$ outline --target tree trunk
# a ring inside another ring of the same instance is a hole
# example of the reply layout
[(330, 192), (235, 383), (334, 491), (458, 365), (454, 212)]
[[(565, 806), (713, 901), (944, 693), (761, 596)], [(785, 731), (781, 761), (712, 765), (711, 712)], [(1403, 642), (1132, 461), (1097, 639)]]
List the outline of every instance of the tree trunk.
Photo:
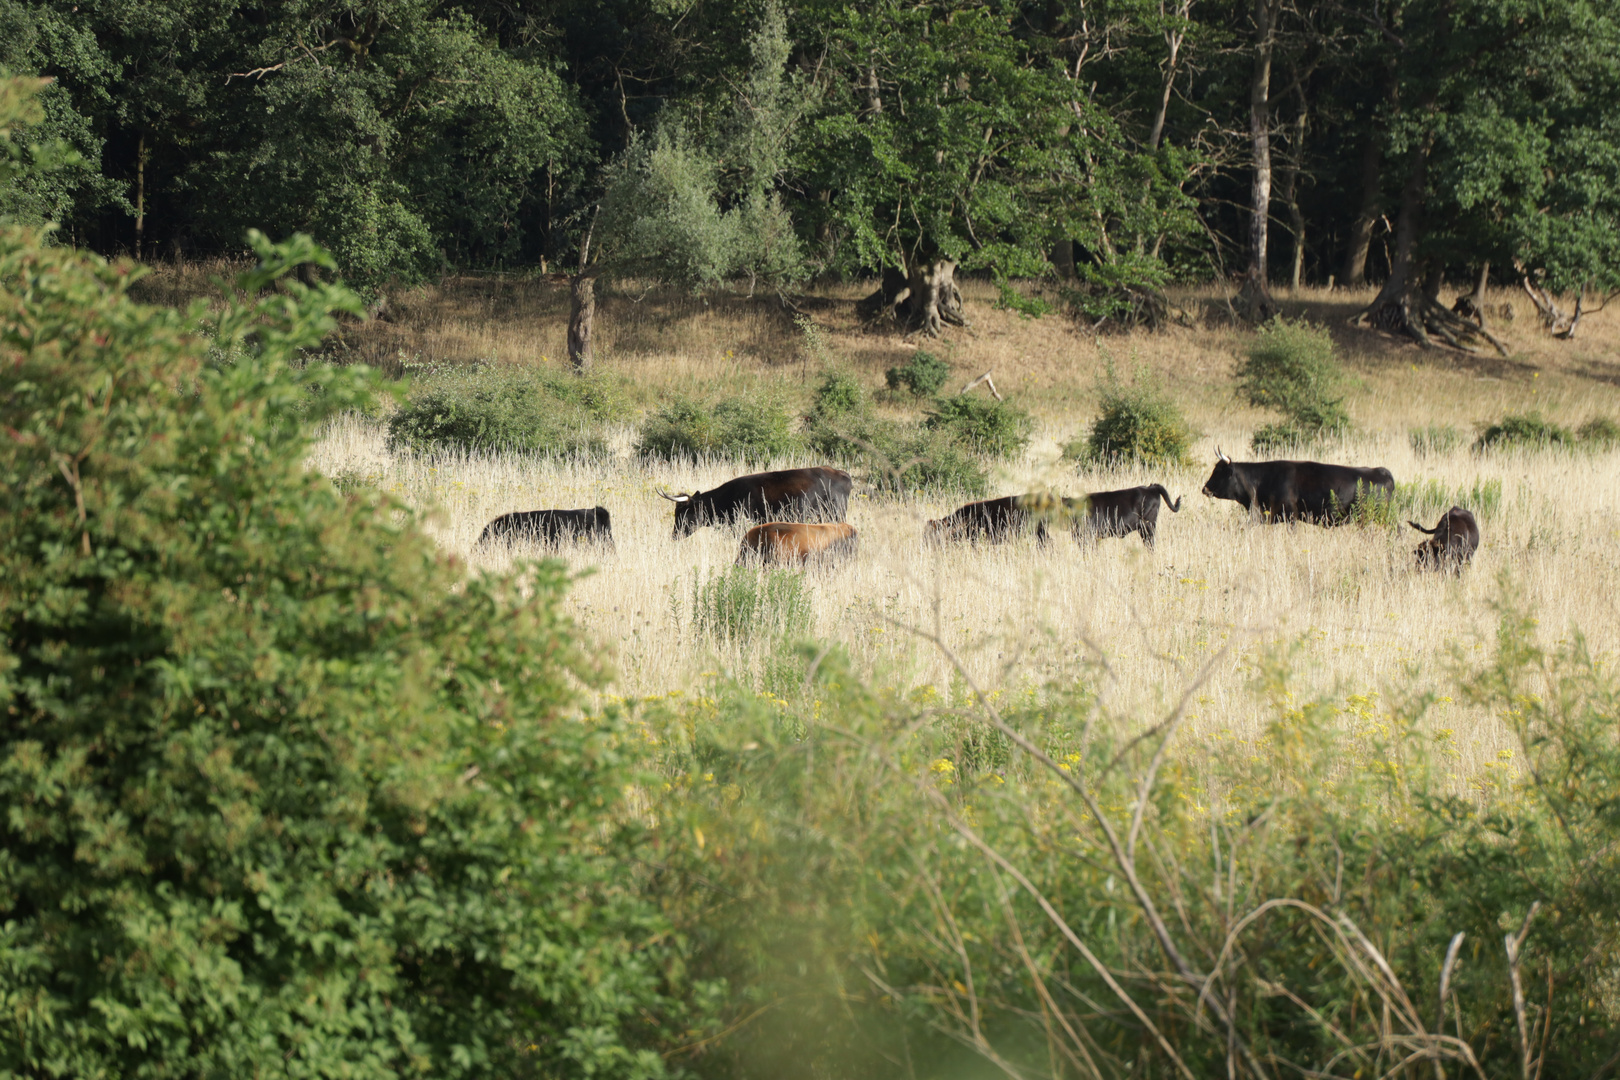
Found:
[(1076, 275), (1074, 244), (1072, 240), (1064, 239), (1058, 241), (1053, 248), (1051, 256), (1051, 262), (1059, 277), (1065, 279), (1073, 279)]
[(579, 374), (587, 373), (594, 364), (593, 334), (596, 305), (594, 271), (585, 270), (575, 275), (571, 280), (570, 313), (567, 334), (569, 359), (574, 371)]
[(1341, 277), (1345, 288), (1357, 288), (1365, 283), (1366, 265), (1374, 227), (1378, 219), (1381, 197), (1382, 164), (1381, 141), (1376, 132), (1370, 132), (1364, 145), (1361, 166), (1361, 181), (1362, 193), (1359, 213), (1351, 227), (1344, 265)]
[(1240, 313), (1251, 322), (1265, 322), (1278, 312), (1269, 290), (1268, 237), (1272, 176), (1269, 93), (1274, 42), (1274, 0), (1255, 0), (1256, 48), (1250, 91), (1250, 125), (1253, 155), (1247, 277), (1237, 300)]
[(138, 261), (143, 255), (145, 216), (145, 171), (147, 159), (146, 139), (144, 132), (138, 138), (137, 159), (137, 175), (135, 217), (135, 257)]
[(1482, 328), (1487, 325), (1486, 304), (1486, 292), (1488, 284), (1490, 263), (1486, 260), (1480, 266), (1472, 292), (1458, 297), (1452, 308), (1453, 313), (1475, 322)]
[[(1176, 76), (1180, 50), (1185, 36), (1181, 29), (1165, 30), (1164, 36), (1168, 53), (1160, 102), (1150, 129), (1148, 148), (1150, 152), (1156, 151), (1160, 143)], [(1179, 0), (1176, 13), (1183, 22), (1189, 18), (1192, 0)], [(1161, 15), (1165, 8), (1161, 5)]]
[(1299, 88), (1300, 110), (1289, 143), (1289, 152), (1279, 176), (1279, 194), (1287, 205), (1289, 216), (1289, 227), (1293, 242), (1290, 275), (1290, 290), (1296, 293), (1301, 286), (1304, 256), (1306, 222), (1298, 197), (1299, 177), (1303, 165), (1305, 136), (1308, 123), (1308, 114), (1302, 82)]
[(1357, 318), (1357, 323), (1368, 323), (1396, 333), (1410, 332), (1423, 346), (1428, 344), (1427, 338), (1411, 319), (1408, 293), (1412, 277), (1413, 255), (1426, 182), (1431, 138), (1427, 137), (1414, 144), (1409, 161), (1407, 180), (1403, 188), (1395, 232), (1396, 243), (1389, 275), (1375, 299)]
[(910, 275), (910, 293), (905, 303), (906, 323), (911, 329), (928, 337), (937, 337), (946, 323), (961, 326), (965, 324), (961, 294), (954, 281), (954, 274), (957, 264), (951, 260), (937, 260), (914, 265)]
[(1432, 135), (1414, 144), (1396, 226), (1396, 243), (1389, 277), (1372, 303), (1352, 321), (1358, 325), (1370, 325), (1389, 332), (1409, 336), (1425, 349), (1433, 345), (1432, 334), (1458, 350), (1475, 351), (1470, 341), (1486, 341), (1504, 356), (1508, 355), (1505, 345), (1484, 327), (1445, 309), (1436, 299), (1443, 279), (1443, 264), (1437, 261), (1423, 265), (1413, 258), (1422, 207)]

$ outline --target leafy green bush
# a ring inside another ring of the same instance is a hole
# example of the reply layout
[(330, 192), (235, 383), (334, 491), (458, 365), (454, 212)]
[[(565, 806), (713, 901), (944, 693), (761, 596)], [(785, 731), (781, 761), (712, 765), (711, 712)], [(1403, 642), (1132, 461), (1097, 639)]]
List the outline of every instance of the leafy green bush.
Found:
[(1025, 318), (1039, 318), (1053, 311), (1053, 305), (1040, 296), (1025, 296), (1010, 279), (997, 280), (998, 298), (994, 306), (998, 309), (1015, 311)]
[(1610, 449), (1620, 444), (1620, 424), (1608, 417), (1594, 417), (1582, 425), (1576, 433), (1582, 444), (1595, 449)]
[(617, 389), (600, 376), (586, 377), (540, 368), (482, 366), (430, 371), (416, 380), (404, 405), (389, 420), (389, 447), (426, 452), (451, 448), (481, 451), (523, 451), (562, 455), (603, 453), (607, 445), (602, 424), (625, 414), (625, 404)]
[(870, 398), (865, 388), (857, 378), (847, 371), (834, 367), (828, 371), (815, 392), (809, 419), (812, 423), (837, 420), (848, 415), (864, 412), (870, 406)]
[(1085, 440), (1077, 440), (1066, 447), (1064, 455), (1090, 465), (1112, 464), (1126, 461), (1157, 465), (1179, 465), (1188, 463), (1193, 432), (1181, 410), (1168, 395), (1138, 379), (1134, 385), (1126, 386), (1119, 382), (1111, 367), (1103, 384), (1099, 416)]
[(933, 354), (920, 349), (904, 364), (889, 368), (885, 374), (888, 389), (892, 391), (906, 390), (915, 397), (924, 398), (937, 394), (951, 374), (950, 365)]
[(1475, 450), (1526, 448), (1545, 448), (1569, 446), (1575, 443), (1576, 437), (1570, 430), (1544, 418), (1539, 412), (1510, 415), (1495, 423), (1483, 427), (1475, 445)]
[(1006, 402), (984, 397), (957, 395), (937, 400), (936, 411), (928, 415), (925, 425), (933, 430), (946, 432), (969, 449), (988, 456), (1002, 458), (1017, 455), (1028, 444), (1034, 422), (1028, 413)]
[(961, 444), (951, 432), (860, 412), (837, 422), (814, 422), (807, 431), (808, 445), (823, 456), (856, 469), (864, 481), (879, 490), (894, 494), (920, 492), (983, 495), (988, 489), (989, 476), (975, 454)]
[(1412, 429), (1409, 433), (1409, 441), (1415, 455), (1419, 457), (1449, 453), (1459, 448), (1463, 442), (1463, 434), (1451, 425), (1431, 425), (1421, 428)]
[(691, 606), (692, 625), (701, 633), (743, 644), (754, 640), (804, 637), (810, 632), (812, 615), (811, 599), (803, 572), (783, 569), (757, 569), (746, 566), (734, 566), (714, 573), (701, 582), (695, 578), (692, 583)]
[[(296, 264), (331, 261), (304, 237), (277, 248), (253, 236), (262, 262), (235, 282), (241, 300), (213, 316), (140, 307), (125, 296), (133, 271), (43, 243), (38, 233), (0, 229), (0, 519), (0, 695), (0, 996), (8, 1005), (0, 1074), (140, 1077), (661, 1076), (660, 1054), (702, 1022), (679, 1005), (683, 958), (665, 917), (634, 876), (646, 847), (625, 804), (628, 732), (612, 715), (578, 723), (576, 686), (602, 680), (563, 612), (564, 571), (545, 563), (519, 583), (491, 575), (466, 577), (388, 496), (346, 497), (306, 466), (306, 427), (284, 421), (318, 380), (330, 411), (364, 404), (371, 385), (353, 370), (289, 366), (359, 302), (342, 286), (299, 284)], [(223, 369), (207, 365), (205, 340), (244, 341), (255, 345)]]
[(1319, 439), (1322, 432), (1302, 429), (1292, 423), (1277, 423), (1260, 426), (1251, 436), (1251, 447), (1257, 453), (1272, 455), (1304, 450)]
[(1325, 327), (1276, 318), (1262, 327), (1238, 371), (1239, 389), (1253, 406), (1281, 411), (1286, 421), (1256, 433), (1255, 449), (1308, 440), (1347, 429), (1350, 421), (1341, 396), (1334, 396), (1345, 380), (1343, 369), (1335, 358), (1333, 339)]
[(708, 457), (731, 458), (761, 464), (799, 450), (802, 443), (791, 430), (791, 417), (778, 399), (766, 396), (724, 398), (711, 406), (691, 399), (678, 399), (652, 413), (644, 422), (634, 448), (643, 457), (667, 460), (690, 460)]

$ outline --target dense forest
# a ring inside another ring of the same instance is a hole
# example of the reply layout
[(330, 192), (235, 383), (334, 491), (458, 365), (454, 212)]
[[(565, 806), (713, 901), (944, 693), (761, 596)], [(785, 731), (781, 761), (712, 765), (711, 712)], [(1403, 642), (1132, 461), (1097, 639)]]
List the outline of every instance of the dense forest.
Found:
[(576, 354), (588, 351), (593, 284), (613, 275), (790, 292), (821, 275), (886, 277), (871, 304), (930, 334), (960, 316), (956, 272), (1007, 281), (1050, 275), (1072, 281), (1082, 314), (1094, 322), (1153, 320), (1157, 290), (1173, 280), (1241, 280), (1240, 305), (1263, 319), (1275, 284), (1385, 283), (1367, 317), (1389, 330), (1453, 337), (1487, 321), (1479, 310), (1465, 326), (1436, 302), (1443, 282), (1526, 285), (1558, 333), (1620, 288), (1620, 13), (1606, 0), (879, 0), (866, 4), (754, 0), (0, 0), (0, 65), (51, 79), (43, 134), (77, 148), (75, 167), (37, 176), (8, 193), (8, 215), (56, 221), (73, 245), (148, 258), (241, 252), (250, 226), (278, 236), (305, 230), (335, 253), (345, 278), (373, 297), (447, 271), (532, 269), (570, 274), (576, 292)]

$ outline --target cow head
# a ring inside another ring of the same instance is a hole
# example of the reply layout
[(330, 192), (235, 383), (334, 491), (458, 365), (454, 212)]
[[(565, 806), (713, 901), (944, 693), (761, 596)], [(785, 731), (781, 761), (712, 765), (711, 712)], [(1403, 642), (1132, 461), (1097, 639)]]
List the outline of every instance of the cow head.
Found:
[(1235, 477), (1232, 461), (1217, 447), (1218, 460), (1211, 475), (1201, 491), (1205, 496), (1219, 499), (1240, 500), (1241, 493)]
[(679, 540), (693, 533), (702, 523), (698, 515), (694, 497), (697, 493), (690, 494), (684, 493), (672, 496), (664, 492), (658, 492), (661, 496), (675, 503), (675, 518), (672, 539)]

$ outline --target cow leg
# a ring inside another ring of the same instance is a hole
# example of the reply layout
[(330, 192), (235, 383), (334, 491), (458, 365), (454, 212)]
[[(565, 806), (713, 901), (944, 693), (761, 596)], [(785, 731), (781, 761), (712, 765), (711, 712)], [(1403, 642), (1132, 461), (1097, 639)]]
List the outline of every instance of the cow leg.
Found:
[(1139, 534), (1146, 547), (1150, 550), (1154, 549), (1155, 545), (1156, 532), (1154, 523), (1150, 521), (1144, 521), (1138, 529)]

